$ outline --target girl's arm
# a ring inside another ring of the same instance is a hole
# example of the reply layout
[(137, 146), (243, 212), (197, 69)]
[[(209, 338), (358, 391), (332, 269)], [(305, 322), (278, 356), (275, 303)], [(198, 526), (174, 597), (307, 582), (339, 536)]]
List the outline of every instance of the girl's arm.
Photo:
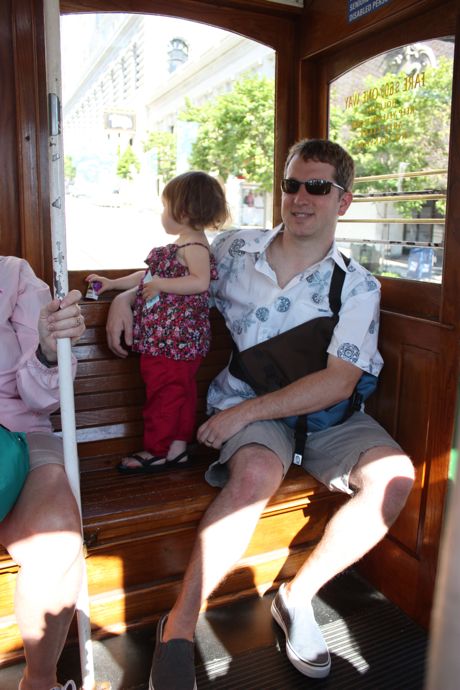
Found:
[(145, 270), (140, 270), (128, 275), (116, 279), (112, 279), (96, 274), (90, 274), (84, 279), (88, 282), (98, 281), (102, 284), (101, 288), (97, 291), (99, 295), (107, 291), (114, 290), (121, 290), (119, 291), (130, 289), (138, 286), (142, 279), (145, 273)]
[(184, 247), (184, 259), (189, 271), (189, 275), (176, 278), (160, 278), (154, 275), (152, 281), (144, 285), (143, 296), (145, 300), (150, 299), (161, 292), (182, 295), (186, 295), (199, 294), (204, 292), (209, 288), (210, 278), (210, 257), (209, 252), (205, 246), (195, 245)]

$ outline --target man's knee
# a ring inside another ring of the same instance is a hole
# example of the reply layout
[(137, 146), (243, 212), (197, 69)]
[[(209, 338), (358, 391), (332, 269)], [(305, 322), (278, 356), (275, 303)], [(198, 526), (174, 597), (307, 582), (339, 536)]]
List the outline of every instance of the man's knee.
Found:
[(283, 468), (280, 458), (269, 449), (258, 444), (252, 444), (240, 448), (229, 461), (230, 478), (227, 489), (236, 493), (245, 503), (270, 498), (280, 485), (283, 478)]
[(415, 477), (414, 467), (409, 457), (393, 448), (374, 448), (363, 455), (351, 478), (355, 480), (357, 490), (372, 494), (377, 498), (381, 497), (382, 516), (388, 527), (392, 525), (403, 508), (412, 489)]

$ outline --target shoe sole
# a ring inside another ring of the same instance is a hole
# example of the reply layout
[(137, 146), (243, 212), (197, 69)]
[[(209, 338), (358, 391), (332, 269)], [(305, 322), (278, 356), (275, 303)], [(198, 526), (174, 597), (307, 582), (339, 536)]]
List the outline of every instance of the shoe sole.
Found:
[(330, 673), (331, 665), (331, 661), (329, 660), (328, 664), (319, 665), (315, 665), (305, 661), (298, 656), (291, 647), (289, 643), (288, 633), (282, 617), (276, 606), (275, 599), (271, 603), (271, 615), (284, 632), (286, 639), (286, 653), (290, 661), (297, 670), (304, 675), (313, 678), (324, 678)]

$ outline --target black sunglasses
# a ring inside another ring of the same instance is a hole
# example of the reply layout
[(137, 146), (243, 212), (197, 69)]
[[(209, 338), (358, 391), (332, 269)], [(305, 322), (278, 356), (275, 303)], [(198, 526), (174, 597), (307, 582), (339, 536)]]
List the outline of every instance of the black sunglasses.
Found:
[(304, 185), (307, 192), (312, 195), (325, 195), (329, 194), (332, 187), (335, 187), (343, 191), (346, 191), (343, 187), (331, 181), (323, 179), (311, 179), (304, 181), (300, 181), (294, 178), (284, 178), (281, 182), (282, 191), (288, 194), (296, 194), (302, 185)]

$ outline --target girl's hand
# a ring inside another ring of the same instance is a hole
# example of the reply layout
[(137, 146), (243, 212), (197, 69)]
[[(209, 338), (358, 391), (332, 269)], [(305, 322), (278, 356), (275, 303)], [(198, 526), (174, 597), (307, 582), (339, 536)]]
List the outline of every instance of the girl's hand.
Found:
[(107, 291), (112, 289), (112, 280), (106, 277), (93, 273), (88, 275), (85, 279), (86, 282), (99, 282), (101, 285), (97, 291), (98, 295), (100, 295)]
[(147, 301), (160, 294), (160, 291), (156, 284), (155, 277), (149, 282), (144, 284), (142, 294), (144, 301)]

